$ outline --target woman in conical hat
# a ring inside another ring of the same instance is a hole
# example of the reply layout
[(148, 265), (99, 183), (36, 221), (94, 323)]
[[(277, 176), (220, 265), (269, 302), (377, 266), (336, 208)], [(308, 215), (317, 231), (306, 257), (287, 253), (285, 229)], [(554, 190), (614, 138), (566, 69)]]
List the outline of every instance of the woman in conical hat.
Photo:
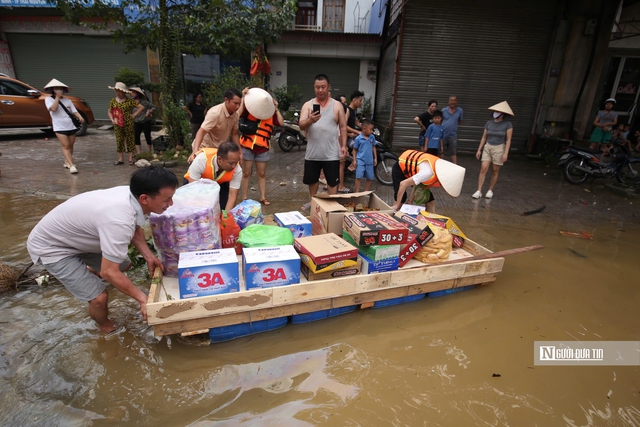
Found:
[(44, 88), (44, 92), (53, 96), (45, 98), (45, 104), (52, 118), (52, 126), (55, 133), (62, 146), (63, 156), (65, 160), (64, 167), (72, 174), (79, 172), (73, 162), (73, 149), (78, 129), (74, 124), (71, 116), (77, 118), (80, 123), (84, 122), (83, 118), (76, 109), (72, 101), (62, 95), (69, 92), (70, 88), (65, 84), (56, 79), (52, 79)]
[(478, 180), (478, 189), (472, 196), (475, 200), (482, 197), (482, 188), (485, 178), (490, 166), (492, 166), (492, 172), (489, 189), (484, 197), (490, 200), (493, 196), (493, 190), (497, 182), (500, 168), (507, 161), (510, 148), (513, 131), (513, 127), (510, 121), (505, 119), (505, 117), (512, 117), (515, 115), (506, 100), (488, 108), (492, 113), (492, 119), (487, 122), (475, 157), (482, 162), (481, 169)]
[(428, 192), (424, 191), (424, 200), (420, 200), (420, 204), (424, 204), (428, 212), (435, 213), (435, 201), (430, 187), (442, 187), (450, 196), (459, 197), (466, 170), (462, 167), (433, 155), (416, 150), (407, 150), (400, 155), (398, 162), (392, 167), (392, 174), (395, 202), (392, 208), (397, 211), (407, 199), (407, 190), (412, 187), (411, 193), (408, 199), (413, 204), (416, 187), (422, 190), (429, 190)]

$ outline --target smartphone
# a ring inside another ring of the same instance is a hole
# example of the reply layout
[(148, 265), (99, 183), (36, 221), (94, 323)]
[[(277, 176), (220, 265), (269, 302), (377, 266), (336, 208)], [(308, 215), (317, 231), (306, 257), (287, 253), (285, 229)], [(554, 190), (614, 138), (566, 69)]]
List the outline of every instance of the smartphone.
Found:
[(312, 104), (312, 111), (313, 113), (318, 112), (319, 114), (320, 110), (320, 105), (318, 104)]

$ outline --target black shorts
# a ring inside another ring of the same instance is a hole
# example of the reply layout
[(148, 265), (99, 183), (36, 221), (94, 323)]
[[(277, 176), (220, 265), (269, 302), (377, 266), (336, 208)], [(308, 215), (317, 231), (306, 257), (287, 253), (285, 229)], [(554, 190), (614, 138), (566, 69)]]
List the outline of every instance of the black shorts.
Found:
[(437, 148), (427, 148), (426, 153), (429, 154), (436, 156), (439, 156), (439, 149)]
[[(406, 179), (399, 165), (399, 162), (396, 162), (392, 168), (392, 176), (394, 192), (394, 204), (397, 199), (397, 195), (399, 190), (400, 183)], [(407, 199), (410, 190), (408, 189), (404, 194), (401, 203), (405, 203)], [(434, 200), (433, 191), (430, 191), (429, 201), (428, 199), (427, 203), (428, 203)]]
[(321, 161), (305, 160), (304, 168), (303, 183), (306, 185), (312, 185), (318, 183), (321, 171), (324, 170), (325, 178), (327, 182), (327, 186), (332, 187), (339, 185), (339, 173), (341, 165), (340, 160), (328, 161)]
[(58, 131), (54, 131), (56, 134), (60, 134), (68, 136), (75, 135), (78, 131), (76, 128), (75, 130)]

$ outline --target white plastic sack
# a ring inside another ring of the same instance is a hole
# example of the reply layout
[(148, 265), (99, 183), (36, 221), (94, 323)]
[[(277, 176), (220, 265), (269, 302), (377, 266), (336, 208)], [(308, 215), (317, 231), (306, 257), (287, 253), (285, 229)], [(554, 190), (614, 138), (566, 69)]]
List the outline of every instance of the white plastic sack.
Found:
[(180, 187), (174, 195), (172, 206), (161, 214), (151, 214), (149, 220), (155, 245), (165, 268), (164, 276), (177, 277), (179, 256), (180, 252), (188, 252), (221, 248), (219, 194), (220, 188), (218, 184), (211, 180), (200, 180)]

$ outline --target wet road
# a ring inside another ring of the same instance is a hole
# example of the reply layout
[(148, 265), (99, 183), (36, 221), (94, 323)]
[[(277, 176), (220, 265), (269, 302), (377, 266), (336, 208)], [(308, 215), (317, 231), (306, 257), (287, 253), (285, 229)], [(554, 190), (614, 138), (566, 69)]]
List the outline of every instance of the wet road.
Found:
[[(542, 243), (544, 250), (509, 257), (495, 284), (456, 294), (383, 309), (369, 309), (310, 324), (288, 326), (279, 330), (215, 345), (174, 336), (157, 340), (140, 317), (133, 300), (111, 290), (111, 314), (128, 328), (114, 340), (100, 339), (84, 305), (58, 286), (0, 295), (0, 426), (168, 425), (177, 426), (275, 425), (448, 426), (640, 426), (640, 367), (534, 367), (533, 343), (537, 340), (640, 340), (638, 309), (640, 302), (638, 201), (611, 193), (601, 181), (577, 187), (567, 184), (556, 169), (516, 159), (505, 164), (493, 200), (471, 200), (480, 163), (462, 154), (459, 162), (468, 169), (462, 196), (454, 200), (437, 191), (438, 212), (451, 216), (469, 237), (494, 251)], [(78, 176), (66, 173), (56, 140), (44, 141), (43, 134), (0, 136), (0, 260), (21, 264), (28, 262), (25, 240), (34, 223), (64, 198), (91, 189), (125, 184), (133, 168), (113, 165), (115, 143), (111, 134), (92, 130), (77, 145)], [(307, 196), (301, 182), (303, 152), (282, 153), (276, 149), (267, 170), (269, 206), (266, 213), (298, 209)], [(593, 241), (560, 235), (559, 230), (592, 232)], [(540, 214), (522, 216), (523, 211), (547, 205)], [(380, 188), (378, 194), (389, 202), (389, 188)], [(138, 278), (145, 290), (149, 284)]]

